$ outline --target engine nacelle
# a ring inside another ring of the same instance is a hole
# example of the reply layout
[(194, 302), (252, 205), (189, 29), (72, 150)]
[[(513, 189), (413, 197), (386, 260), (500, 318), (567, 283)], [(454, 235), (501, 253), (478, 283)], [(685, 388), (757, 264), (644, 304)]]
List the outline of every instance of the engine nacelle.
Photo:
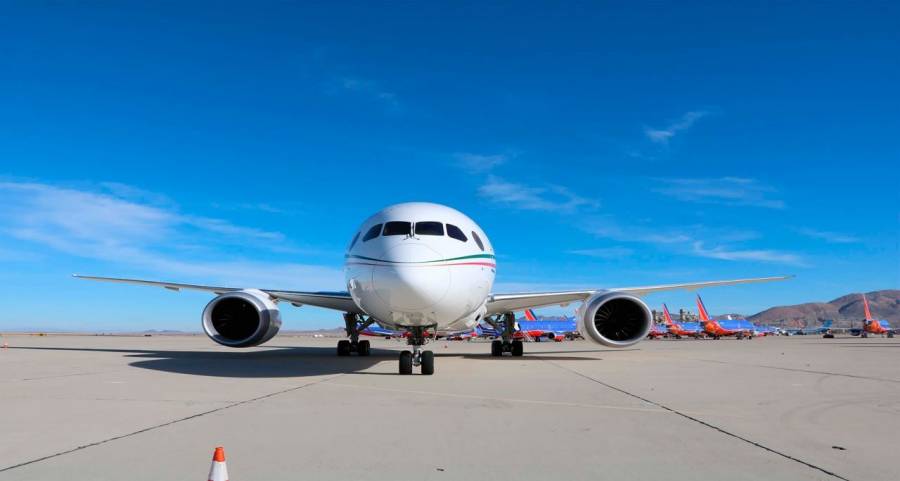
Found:
[(205, 333), (213, 340), (222, 345), (235, 348), (256, 346), (266, 342), (276, 335), (281, 326), (280, 312), (274, 302), (264, 292), (253, 289), (229, 292), (220, 295), (208, 303), (202, 314), (202, 322)]
[(605, 292), (596, 294), (585, 301), (578, 311), (578, 329), (582, 336), (595, 342), (611, 347), (627, 347), (640, 341), (648, 335), (652, 325), (652, 314), (648, 306), (640, 299), (629, 294), (613, 292)]

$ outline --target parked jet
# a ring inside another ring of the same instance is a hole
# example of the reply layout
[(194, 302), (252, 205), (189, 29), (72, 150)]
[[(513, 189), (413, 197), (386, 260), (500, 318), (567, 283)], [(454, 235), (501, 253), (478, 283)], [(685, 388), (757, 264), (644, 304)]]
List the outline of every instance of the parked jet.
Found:
[(863, 329), (862, 328), (861, 337), (866, 337), (870, 334), (886, 336), (892, 338), (894, 337), (894, 333), (887, 320), (877, 320), (873, 318), (867, 299), (863, 293), (864, 310), (865, 318)]
[(473, 220), (455, 209), (433, 203), (404, 203), (387, 207), (365, 220), (352, 238), (346, 253), (344, 267), (346, 292), (308, 292), (242, 287), (230, 287), (90, 276), (75, 276), (86, 279), (163, 287), (171, 290), (192, 289), (216, 294), (202, 313), (202, 326), (206, 334), (217, 343), (234, 348), (257, 346), (270, 340), (278, 333), (282, 322), (277, 302), (287, 302), (299, 307), (304, 304), (343, 312), (348, 339), (338, 341), (337, 355), (369, 355), (369, 342), (359, 340), (360, 331), (376, 323), (385, 328), (408, 333), (407, 341), (413, 350), (403, 350), (399, 356), (399, 374), (411, 374), (414, 366), (420, 366), (422, 374), (434, 373), (434, 353), (422, 348), (429, 340), (428, 332), (469, 330), (482, 321), (497, 327), (503, 319), (502, 340), (492, 342), (491, 352), (495, 357), (509, 351), (514, 357), (523, 355), (523, 342), (513, 339), (514, 312), (528, 308), (581, 302), (576, 314), (578, 328), (584, 337), (600, 344), (618, 348), (630, 346), (645, 338), (652, 325), (651, 311), (639, 296), (655, 292), (784, 280), (788, 277), (774, 277), (617, 288), (525, 293), (491, 293), (497, 267), (494, 250), (485, 233)]
[(375, 323), (359, 331), (359, 334), (365, 336), (378, 337), (382, 337), (386, 339), (399, 338), (405, 337), (406, 333), (407, 332), (394, 330), (386, 329)]
[(683, 337), (691, 337), (699, 339), (703, 334), (703, 330), (701, 324), (696, 322), (692, 322), (678, 323), (674, 322), (665, 304), (663, 304), (664, 323), (669, 333), (679, 339)]
[(806, 327), (794, 329), (785, 329), (784, 331), (789, 335), (811, 335), (824, 334), (831, 329), (833, 322), (832, 320), (824, 320), (822, 326), (814, 327)]
[(668, 337), (668, 331), (664, 324), (656, 323), (655, 321), (652, 325), (651, 329), (648, 334), (648, 338), (652, 339), (656, 339), (662, 337)]
[(697, 304), (700, 321), (706, 334), (714, 339), (719, 339), (724, 336), (734, 336), (739, 339), (748, 336), (752, 338), (752, 329), (732, 323), (726, 326), (724, 321), (721, 322), (710, 318), (710, 317), (700, 296), (697, 294)]
[(538, 340), (542, 338), (559, 341), (572, 337), (576, 334), (578, 329), (575, 316), (569, 317), (564, 317), (564, 320), (549, 320), (542, 318), (538, 318), (534, 313), (532, 309), (524, 309), (525, 320), (521, 319), (517, 321), (516, 332), (515, 336), (518, 338), (526, 337)]

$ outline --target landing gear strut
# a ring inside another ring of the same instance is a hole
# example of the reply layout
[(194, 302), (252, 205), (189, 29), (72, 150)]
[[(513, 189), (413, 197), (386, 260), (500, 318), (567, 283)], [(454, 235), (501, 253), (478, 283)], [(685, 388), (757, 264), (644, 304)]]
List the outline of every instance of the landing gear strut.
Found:
[[(523, 355), (524, 351), (524, 346), (522, 341), (513, 339), (515, 328), (515, 317), (513, 312), (508, 312), (503, 315), (502, 328), (502, 340), (493, 340), (491, 346), (491, 355), (494, 357), (500, 357), (505, 352), (510, 352), (512, 356), (518, 357)], [(496, 328), (499, 327), (497, 322), (487, 321)]]
[[(399, 360), (399, 374), (404, 375), (412, 374), (413, 366), (420, 366), (422, 375), (432, 375), (434, 372), (434, 352), (422, 349), (426, 341), (425, 332), (427, 327), (417, 326), (409, 329), (408, 344), (412, 346), (412, 351), (405, 350), (400, 353)], [(436, 325), (432, 327), (436, 330)]]
[(351, 339), (339, 341), (337, 345), (337, 356), (348, 356), (355, 351), (360, 356), (368, 356), (370, 353), (370, 342), (367, 340), (359, 341), (359, 332), (371, 325), (374, 321), (370, 320), (363, 322), (358, 314), (344, 313), (346, 335)]

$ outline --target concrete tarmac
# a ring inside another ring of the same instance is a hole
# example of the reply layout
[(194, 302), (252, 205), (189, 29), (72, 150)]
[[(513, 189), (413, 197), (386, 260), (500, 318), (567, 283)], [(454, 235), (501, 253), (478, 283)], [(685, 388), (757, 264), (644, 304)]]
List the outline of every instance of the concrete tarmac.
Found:
[(335, 339), (281, 336), (262, 347), (240, 350), (221, 347), (202, 336), (164, 336), (144, 337), (6, 335), (9, 347), (0, 352), (0, 480), (148, 480), (205, 479), (214, 446), (225, 445), (231, 480), (381, 480), (637, 479), (900, 480), (900, 465), (894, 456), (900, 445), (900, 339), (795, 337), (746, 340), (647, 340), (631, 349), (611, 350), (585, 341), (527, 344), (524, 358), (491, 358), (484, 342), (439, 342), (430, 346), (437, 354), (435, 376), (397, 376), (398, 341), (375, 339), (371, 358), (336, 358)]

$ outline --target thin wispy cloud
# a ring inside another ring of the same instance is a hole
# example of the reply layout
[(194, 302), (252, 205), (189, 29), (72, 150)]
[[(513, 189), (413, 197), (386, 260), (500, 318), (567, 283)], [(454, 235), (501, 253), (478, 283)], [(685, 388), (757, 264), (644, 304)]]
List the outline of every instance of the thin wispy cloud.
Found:
[(689, 111), (676, 120), (672, 122), (664, 128), (657, 128), (645, 127), (644, 132), (648, 139), (657, 144), (668, 145), (671, 139), (677, 135), (691, 128), (697, 121), (710, 114), (708, 111)]
[(399, 102), (396, 94), (383, 88), (376, 82), (355, 77), (341, 77), (337, 82), (339, 87), (344, 90), (368, 97), (381, 102), (394, 109), (399, 108)]
[(510, 182), (493, 175), (490, 175), (486, 184), (479, 187), (478, 192), (481, 197), (491, 202), (520, 210), (546, 211), (570, 213), (583, 208), (595, 208), (599, 206), (599, 201), (580, 196), (563, 186), (553, 184), (541, 185), (535, 185)]
[(73, 189), (38, 183), (0, 182), (0, 201), (8, 208), (0, 212), (0, 236), (73, 256), (107, 262), (123, 268), (151, 271), (168, 278), (200, 278), (208, 282), (225, 282), (243, 279), (257, 281), (269, 279), (288, 283), (285, 288), (296, 288), (298, 281), (319, 280), (329, 284), (318, 283), (318, 288), (342, 285), (340, 269), (314, 265), (274, 263), (234, 257), (231, 247), (238, 246), (245, 252), (273, 253), (292, 249), (282, 233), (238, 225), (225, 220), (182, 213), (174, 208), (142, 203), (120, 197), (102, 189), (96, 191)]
[(616, 259), (630, 256), (634, 253), (634, 249), (623, 247), (605, 247), (603, 248), (598, 248), (574, 250), (568, 251), (571, 254), (603, 259)]
[(693, 254), (699, 257), (709, 258), (730, 261), (756, 261), (770, 263), (800, 266), (806, 265), (798, 255), (781, 251), (760, 249), (745, 249), (731, 248), (720, 246), (709, 248), (701, 241), (694, 241), (692, 245), (692, 250)]
[(689, 242), (691, 238), (683, 233), (672, 230), (635, 224), (621, 224), (612, 215), (583, 220), (580, 224), (582, 230), (601, 238), (605, 238), (621, 242), (634, 242), (652, 244), (675, 244)]
[(459, 167), (468, 172), (474, 174), (489, 172), (495, 168), (505, 163), (510, 159), (510, 155), (506, 154), (488, 154), (490, 155), (471, 153), (466, 152), (464, 153), (457, 153), (452, 156)]
[(810, 238), (824, 241), (829, 243), (840, 244), (848, 244), (861, 242), (860, 238), (847, 234), (835, 232), (817, 230), (809, 228), (799, 228), (795, 230), (800, 234)]
[(785, 209), (785, 202), (773, 196), (778, 193), (774, 187), (761, 183), (755, 179), (735, 177), (721, 177), (719, 178), (670, 178), (654, 179), (659, 185), (652, 191), (686, 202), (705, 203), (738, 206), (749, 206), (776, 209)]
[[(699, 225), (685, 226), (674, 228), (664, 226), (654, 227), (638, 224), (619, 223), (612, 215), (586, 220), (580, 223), (581, 229), (598, 237), (625, 243), (644, 244), (672, 254), (730, 261), (760, 261), (769, 263), (800, 266), (806, 266), (804, 259), (797, 254), (771, 249), (753, 249), (738, 245), (758, 238), (757, 232), (724, 230)], [(717, 244), (713, 247), (707, 247), (711, 243)]]

